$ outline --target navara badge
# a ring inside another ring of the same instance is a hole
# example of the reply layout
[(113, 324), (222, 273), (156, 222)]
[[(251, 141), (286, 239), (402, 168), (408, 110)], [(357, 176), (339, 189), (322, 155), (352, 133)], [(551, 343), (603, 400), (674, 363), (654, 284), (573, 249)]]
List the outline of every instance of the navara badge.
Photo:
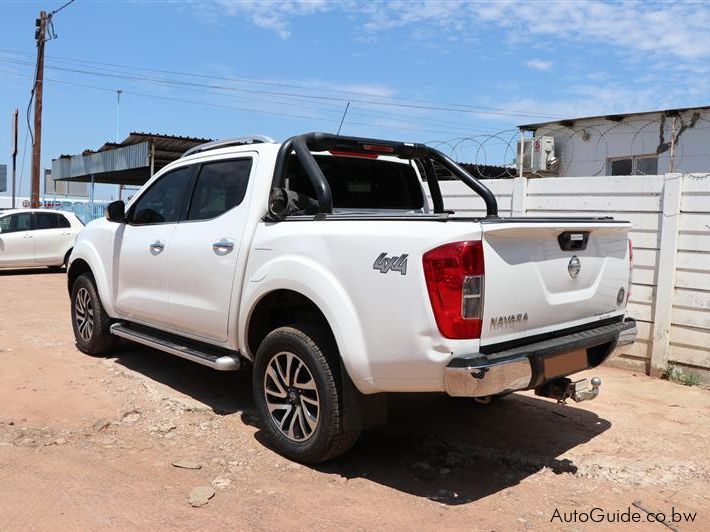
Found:
[(581, 261), (577, 256), (573, 256), (570, 260), (568, 267), (568, 273), (572, 279), (576, 279), (578, 276), (581, 269)]

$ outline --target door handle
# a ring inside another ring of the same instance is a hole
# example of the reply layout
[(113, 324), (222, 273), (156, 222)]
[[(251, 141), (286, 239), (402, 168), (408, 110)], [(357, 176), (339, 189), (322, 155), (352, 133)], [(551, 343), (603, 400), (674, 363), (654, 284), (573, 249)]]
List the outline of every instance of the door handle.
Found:
[(212, 246), (215, 253), (220, 254), (227, 254), (232, 251), (233, 251), (234, 247), (234, 243), (230, 241), (224, 238), (215, 243), (214, 242)]
[(29, 234), (28, 235), (24, 235), (23, 238), (28, 239), (34, 238), (33, 237), (33, 236)]
[(149, 247), (152, 254), (156, 255), (163, 251), (165, 247), (164, 243), (158, 240), (158, 241), (153, 242)]

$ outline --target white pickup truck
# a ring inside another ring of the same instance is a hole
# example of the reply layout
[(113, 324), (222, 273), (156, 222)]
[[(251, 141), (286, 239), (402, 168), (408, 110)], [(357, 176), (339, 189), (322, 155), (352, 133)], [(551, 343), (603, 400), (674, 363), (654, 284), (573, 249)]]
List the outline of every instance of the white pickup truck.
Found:
[[(223, 371), (253, 365), (253, 393), (264, 427), (278, 453), (306, 463), (322, 462), (345, 452), (353, 445), (362, 429), (383, 420), (388, 392), (437, 392), (486, 400), (518, 390), (536, 389), (537, 394), (562, 401), (592, 399), (599, 392), (599, 380), (573, 382), (566, 376), (602, 363), (618, 345), (635, 341), (635, 322), (625, 316), (631, 269), (630, 224), (607, 218), (499, 218), (493, 193), (444, 154), (424, 145), (311, 133), (279, 143), (260, 135), (198, 146), (151, 178), (126, 206), (116, 201), (107, 208), (106, 218), (89, 223), (76, 242), (68, 270), (72, 321), (79, 350), (96, 355), (110, 350), (119, 336)], [(481, 218), (458, 217), (445, 209), (436, 173), (443, 167), (485, 200), (487, 215)]]

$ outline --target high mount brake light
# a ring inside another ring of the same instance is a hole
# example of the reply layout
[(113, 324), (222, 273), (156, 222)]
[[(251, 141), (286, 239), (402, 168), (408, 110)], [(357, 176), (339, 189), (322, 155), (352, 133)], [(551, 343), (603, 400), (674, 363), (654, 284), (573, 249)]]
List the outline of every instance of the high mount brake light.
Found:
[(353, 152), (346, 151), (342, 150), (329, 150), (329, 154), (336, 156), (351, 157), (371, 159), (377, 159), (378, 155), (373, 153)]
[(364, 150), (385, 153), (395, 153), (395, 148), (390, 146), (376, 145), (365, 144), (362, 146)]
[(423, 268), (430, 300), (437, 325), (442, 335), (451, 339), (475, 339), (480, 338), (482, 326), (484, 278), (485, 273), (482, 241), (465, 241), (442, 245), (425, 253), (423, 257)]

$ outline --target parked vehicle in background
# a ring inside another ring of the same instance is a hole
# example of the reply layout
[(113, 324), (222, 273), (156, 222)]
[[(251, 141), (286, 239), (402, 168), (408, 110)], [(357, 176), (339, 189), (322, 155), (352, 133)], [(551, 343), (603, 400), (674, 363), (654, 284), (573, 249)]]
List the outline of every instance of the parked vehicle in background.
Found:
[[(128, 203), (110, 203), (104, 219), (92, 221), (78, 238), (68, 271), (72, 323), (78, 348), (89, 355), (108, 352), (117, 336), (220, 370), (237, 370), (246, 362), (253, 367), (253, 388), (256, 404), (275, 449), (291, 459), (312, 463), (328, 460), (350, 449), (362, 428), (383, 422), (388, 392), (441, 392), (485, 401), (518, 390), (535, 389), (539, 395), (559, 400), (589, 401), (599, 394), (599, 380), (570, 380), (567, 376), (602, 363), (619, 344), (634, 342), (636, 323), (625, 316), (631, 269), (630, 223), (606, 218), (498, 218), (496, 198), (486, 187), (444, 154), (425, 145), (311, 133), (278, 143), (266, 137), (241, 138), (198, 146), (157, 173)], [(435, 165), (442, 166), (483, 198), (488, 212), (484, 218), (458, 217), (444, 207)], [(428, 182), (431, 206), (421, 182)]]
[(0, 211), (0, 268), (18, 268), (46, 266), (56, 270), (67, 264), (77, 236), (85, 226), (74, 213), (45, 209), (8, 209)]

